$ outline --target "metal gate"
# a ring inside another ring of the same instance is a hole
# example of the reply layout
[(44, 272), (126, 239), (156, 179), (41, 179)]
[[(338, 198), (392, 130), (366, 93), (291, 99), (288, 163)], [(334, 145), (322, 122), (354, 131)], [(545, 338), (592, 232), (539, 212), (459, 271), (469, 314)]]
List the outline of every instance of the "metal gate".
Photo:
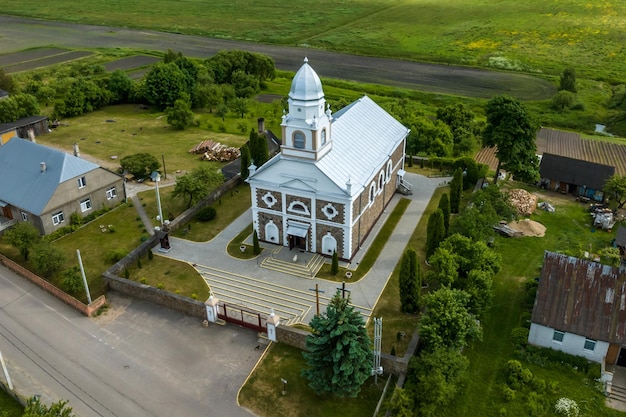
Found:
[(218, 302), (218, 318), (225, 320), (227, 322), (236, 324), (245, 327), (253, 329), (259, 332), (267, 332), (267, 319), (268, 315), (260, 312), (245, 308), (246, 307), (220, 302)]

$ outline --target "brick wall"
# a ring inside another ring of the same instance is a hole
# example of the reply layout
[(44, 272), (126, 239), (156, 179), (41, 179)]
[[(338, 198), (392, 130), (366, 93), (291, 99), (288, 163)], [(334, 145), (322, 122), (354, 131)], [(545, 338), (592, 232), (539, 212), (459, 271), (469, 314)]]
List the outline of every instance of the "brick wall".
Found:
[(6, 257), (0, 254), (0, 263), (17, 274), (27, 279), (50, 294), (64, 302), (83, 314), (89, 317), (101, 307), (106, 304), (106, 299), (104, 295), (100, 296), (95, 300), (93, 300), (91, 304), (87, 305), (78, 300), (37, 275)]

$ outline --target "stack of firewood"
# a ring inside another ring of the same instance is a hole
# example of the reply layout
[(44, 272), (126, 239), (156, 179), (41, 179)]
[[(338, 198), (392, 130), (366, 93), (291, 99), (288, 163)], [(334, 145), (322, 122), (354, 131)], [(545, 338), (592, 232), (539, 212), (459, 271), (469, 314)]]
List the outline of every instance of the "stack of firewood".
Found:
[(509, 191), (509, 199), (511, 204), (515, 207), (519, 214), (528, 216), (534, 212), (537, 206), (537, 202), (538, 200), (537, 196), (533, 195), (522, 189), (513, 189)]
[(240, 153), (239, 149), (232, 147), (228, 147), (220, 143), (209, 140), (205, 140), (188, 151), (189, 153), (200, 154), (202, 160), (225, 162), (232, 161), (240, 157)]

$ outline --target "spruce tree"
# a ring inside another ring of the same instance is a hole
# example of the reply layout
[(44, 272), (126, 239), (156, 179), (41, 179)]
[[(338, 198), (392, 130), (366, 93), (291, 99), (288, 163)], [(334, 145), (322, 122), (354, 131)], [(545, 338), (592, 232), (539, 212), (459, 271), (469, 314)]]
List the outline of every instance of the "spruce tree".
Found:
[(439, 245), (441, 241), (443, 241), (445, 237), (445, 230), (443, 220), (443, 215), (442, 210), (438, 209), (429, 216), (427, 227), (427, 231), (426, 254), (427, 260), (433, 254)]
[(438, 207), (442, 211), (443, 215), (444, 226), (446, 237), (447, 235), (449, 226), (450, 216), (450, 204), (447, 192), (441, 196)]
[(302, 370), (301, 375), (309, 380), (309, 386), (319, 395), (329, 393), (341, 398), (346, 397), (355, 397), (359, 394), (362, 385), (371, 374), (373, 359), (370, 340), (367, 333), (363, 319), (349, 304), (349, 298), (342, 298), (338, 290), (328, 305), (326, 312), (315, 316), (310, 323), (312, 334), (306, 338), (306, 352), (302, 352), (309, 368)]

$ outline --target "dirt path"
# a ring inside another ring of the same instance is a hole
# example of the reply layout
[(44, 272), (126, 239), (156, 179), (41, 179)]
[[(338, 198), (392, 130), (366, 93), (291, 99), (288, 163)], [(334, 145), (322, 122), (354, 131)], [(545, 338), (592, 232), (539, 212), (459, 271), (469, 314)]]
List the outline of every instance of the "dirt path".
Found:
[(364, 83), (380, 84), (438, 93), (475, 97), (490, 98), (500, 93), (505, 93), (523, 100), (536, 100), (550, 98), (555, 92), (555, 86), (541, 79), (529, 75), (456, 66), (440, 65), (344, 54), (300, 47), (276, 46), (151, 31), (37, 20), (0, 15), (0, 54), (18, 51), (33, 47), (50, 46), (72, 48), (129, 48), (145, 50), (164, 51), (171, 49), (193, 57), (206, 58), (223, 49), (242, 49), (269, 55), (275, 60), (277, 68), (281, 70), (297, 71), (306, 55), (320, 77), (346, 79)]

